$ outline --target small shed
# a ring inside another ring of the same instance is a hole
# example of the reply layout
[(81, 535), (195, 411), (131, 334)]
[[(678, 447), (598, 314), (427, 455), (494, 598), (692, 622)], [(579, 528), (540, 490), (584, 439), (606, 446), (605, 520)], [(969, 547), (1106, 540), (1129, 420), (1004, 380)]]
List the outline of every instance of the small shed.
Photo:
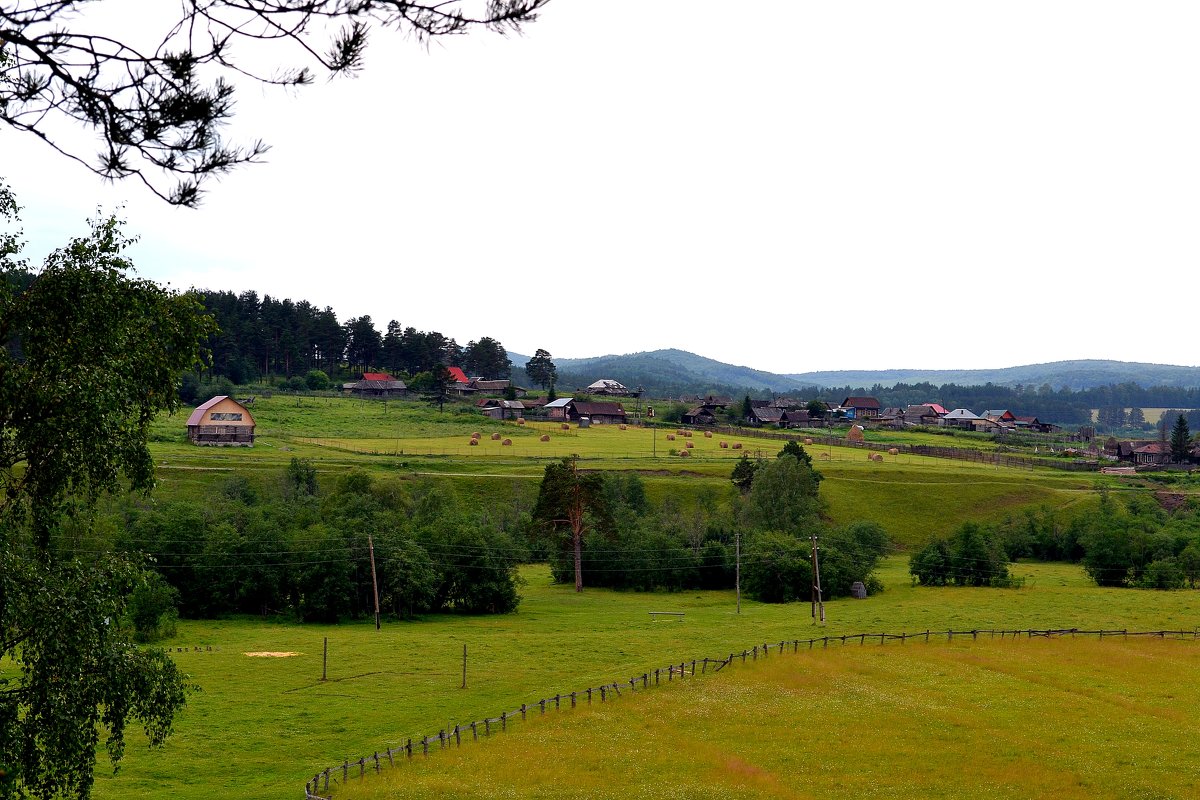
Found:
[(856, 599), (867, 599), (868, 593), (865, 584), (861, 581), (856, 581), (852, 583), (851, 590), (851, 596)]
[(247, 408), (236, 400), (227, 396), (216, 396), (196, 408), (187, 421), (188, 440), (197, 445), (220, 446), (253, 446), (255, 434), (255, 421)]

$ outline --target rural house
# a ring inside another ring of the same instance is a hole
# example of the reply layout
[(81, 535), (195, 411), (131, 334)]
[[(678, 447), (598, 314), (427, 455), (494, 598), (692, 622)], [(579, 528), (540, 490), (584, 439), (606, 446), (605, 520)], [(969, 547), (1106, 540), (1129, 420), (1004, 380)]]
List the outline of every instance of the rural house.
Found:
[(229, 396), (216, 396), (196, 408), (187, 420), (187, 432), (189, 440), (196, 445), (221, 446), (253, 446), (255, 435), (255, 421), (246, 407)]
[(916, 425), (931, 426), (938, 425), (941, 418), (935, 410), (929, 404), (923, 404), (919, 405), (911, 405), (906, 408), (903, 415), (905, 425)]
[(584, 418), (589, 419), (591, 424), (620, 424), (626, 422), (626, 412), (619, 403), (607, 402), (586, 402), (571, 400), (566, 409), (568, 419), (577, 422)]
[(747, 418), (746, 422), (751, 425), (758, 426), (781, 426), (784, 410), (770, 407), (751, 408), (751, 415)]
[(611, 396), (637, 396), (638, 393), (629, 389), (615, 380), (607, 379), (602, 379), (594, 382), (587, 387), (585, 391), (589, 394)]
[(387, 373), (376, 373), (368, 372), (363, 374), (362, 379), (356, 382), (347, 383), (342, 385), (344, 393), (366, 398), (378, 398), (401, 397), (407, 395), (408, 391), (406, 384)]
[(524, 388), (512, 385), (510, 380), (487, 380), (480, 378), (471, 378), (467, 385), (479, 392), (487, 394), (503, 394), (507, 389), (512, 388), (517, 397), (523, 397), (528, 391)]
[(875, 397), (846, 397), (841, 404), (841, 408), (845, 410), (848, 418), (859, 420), (875, 418), (880, 413), (881, 405)]
[(568, 418), (567, 409), (569, 405), (573, 402), (573, 398), (568, 397), (566, 398), (561, 398), (545, 403), (542, 407), (543, 411), (548, 418), (564, 420)]
[(686, 425), (704, 425), (711, 426), (718, 424), (718, 419), (716, 415), (717, 408), (705, 405), (701, 405), (691, 409), (681, 415), (681, 422)]
[(522, 418), (526, 406), (519, 400), (512, 401), (500, 399), (489, 398), (480, 400), (478, 405), (484, 415), (496, 419), (517, 419)]
[(804, 408), (799, 409), (783, 409), (780, 416), (780, 426), (788, 428), (807, 428), (812, 427), (813, 422), (810, 418), (808, 410)]

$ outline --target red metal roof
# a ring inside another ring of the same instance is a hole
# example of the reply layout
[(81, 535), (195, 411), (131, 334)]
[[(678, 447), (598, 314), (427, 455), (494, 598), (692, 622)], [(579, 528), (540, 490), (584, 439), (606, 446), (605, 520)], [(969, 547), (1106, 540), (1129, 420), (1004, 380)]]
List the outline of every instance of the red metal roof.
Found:
[(447, 369), (455, 380), (456, 381), (464, 384), (469, 383), (469, 380), (461, 368), (455, 366), (447, 367)]
[(363, 380), (372, 381), (391, 381), (395, 379), (390, 374), (384, 373), (376, 373), (368, 372), (363, 374)]

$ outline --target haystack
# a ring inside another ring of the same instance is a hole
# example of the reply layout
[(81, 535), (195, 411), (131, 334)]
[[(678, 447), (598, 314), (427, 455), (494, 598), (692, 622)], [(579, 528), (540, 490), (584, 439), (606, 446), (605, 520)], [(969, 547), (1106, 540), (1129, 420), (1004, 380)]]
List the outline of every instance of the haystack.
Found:
[(705, 438), (712, 438), (712, 432), (710, 431), (704, 431), (704, 434)]
[(846, 440), (853, 442), (862, 442), (866, 439), (862, 428), (858, 426), (852, 426), (846, 436)]
[(737, 449), (742, 449), (742, 443), (738, 442), (736, 442), (732, 444), (732, 449), (739, 450)]
[(541, 443), (542, 442), (548, 442), (552, 439), (551, 438), (549, 434), (543, 434), (540, 438)]
[(896, 456), (899, 454), (899, 450), (896, 448), (891, 448), (888, 450), (888, 454), (892, 456)]
[(502, 438), (500, 434), (498, 433), (495, 433), (491, 434), (491, 440), (496, 441), (500, 440)]
[(507, 438), (502, 441), (502, 446), (511, 446), (512, 444), (512, 440)]
[(685, 442), (685, 447), (690, 449), (694, 447), (695, 446), (693, 442), (689, 441)]
[(669, 441), (673, 441), (677, 438), (675, 434), (667, 434), (665, 438)]
[(471, 438), (469, 441), (469, 445), (472, 446), (478, 446), (479, 442), (479, 440), (475, 438)]
[(719, 443), (719, 447), (723, 449), (727, 449), (729, 445), (728, 446), (728, 442), (724, 441), (720, 441)]
[(812, 445), (813, 443), (813, 439), (811, 438), (806, 437), (804, 440), (804, 444), (807, 445)]

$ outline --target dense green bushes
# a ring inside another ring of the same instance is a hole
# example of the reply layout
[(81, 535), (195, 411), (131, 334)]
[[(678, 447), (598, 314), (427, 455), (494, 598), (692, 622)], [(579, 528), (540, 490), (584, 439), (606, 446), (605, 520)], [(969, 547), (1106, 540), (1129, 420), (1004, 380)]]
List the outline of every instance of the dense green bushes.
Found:
[(357, 470), (344, 474), (332, 494), (318, 498), (312, 467), (299, 460), (290, 466), (275, 498), (262, 498), (242, 476), (230, 476), (216, 500), (204, 504), (176, 502), (154, 507), (129, 509), (114, 543), (118, 550), (147, 556), (147, 563), (177, 595), (179, 614), (193, 618), (235, 614), (291, 614), (304, 621), (332, 622), (373, 613), (374, 602), (369, 545), (373, 544), (382, 610), (403, 617), (426, 612), (501, 613), (515, 610), (519, 601), (514, 567), (527, 556), (505, 526), (459, 504), (450, 488), (419, 483), (413, 492), (395, 482), (380, 482)]

